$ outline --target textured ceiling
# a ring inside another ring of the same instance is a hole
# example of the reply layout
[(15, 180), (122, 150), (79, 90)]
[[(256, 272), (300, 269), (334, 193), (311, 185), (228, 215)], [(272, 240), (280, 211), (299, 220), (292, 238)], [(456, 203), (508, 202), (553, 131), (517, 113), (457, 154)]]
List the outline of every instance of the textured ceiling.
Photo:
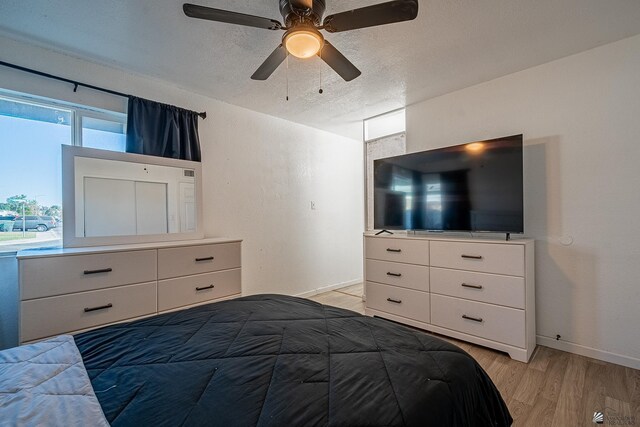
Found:
[[(330, 35), (326, 37), (362, 70), (362, 76), (347, 84), (317, 58), (305, 61), (291, 58), (288, 70), (290, 101), (285, 101), (286, 68), (284, 63), (267, 82), (252, 81), (249, 77), (280, 41), (282, 32), (264, 30), (190, 19), (183, 15), (179, 0), (0, 0), (0, 31), (11, 37), (35, 42), (82, 57), (165, 80), (187, 89), (253, 110), (360, 139), (362, 119), (640, 33), (640, 0), (420, 0), (420, 13), (415, 21)], [(189, 0), (198, 4), (279, 19), (278, 0)], [(378, 3), (377, 0), (327, 0), (327, 14)], [(324, 94), (317, 93), (322, 73)]]

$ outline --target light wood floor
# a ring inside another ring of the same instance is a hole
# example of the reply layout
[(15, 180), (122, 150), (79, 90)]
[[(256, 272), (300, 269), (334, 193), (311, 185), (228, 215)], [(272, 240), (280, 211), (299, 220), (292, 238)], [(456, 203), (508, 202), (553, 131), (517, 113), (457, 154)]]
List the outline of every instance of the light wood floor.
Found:
[[(440, 336), (463, 349), (475, 358), (490, 376), (500, 391), (514, 419), (514, 426), (593, 426), (592, 417), (596, 410), (605, 413), (605, 425), (615, 425), (640, 426), (640, 371), (564, 352), (539, 345), (529, 365), (511, 360), (506, 354), (464, 342)], [(362, 300), (362, 284), (348, 287), (318, 295), (310, 298), (318, 302), (352, 310), (364, 314), (364, 304)]]

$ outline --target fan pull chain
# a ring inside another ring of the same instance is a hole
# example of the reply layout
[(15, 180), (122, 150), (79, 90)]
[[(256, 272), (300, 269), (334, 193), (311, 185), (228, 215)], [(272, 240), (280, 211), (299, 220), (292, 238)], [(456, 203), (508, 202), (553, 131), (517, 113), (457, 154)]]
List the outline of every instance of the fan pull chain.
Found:
[[(319, 94), (323, 94), (322, 83), (322, 63), (321, 63), (319, 68), (320, 70), (320, 83)], [(322, 61), (322, 52), (323, 48), (321, 48), (320, 53), (320, 58)]]
[(289, 101), (289, 59), (289, 55), (287, 52), (286, 59), (286, 101)]

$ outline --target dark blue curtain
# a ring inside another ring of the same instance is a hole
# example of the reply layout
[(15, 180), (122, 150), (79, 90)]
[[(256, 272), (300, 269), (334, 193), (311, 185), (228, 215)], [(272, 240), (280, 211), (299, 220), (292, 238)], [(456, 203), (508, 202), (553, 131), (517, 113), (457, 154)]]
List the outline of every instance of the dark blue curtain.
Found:
[(195, 161), (201, 161), (201, 155), (198, 131), (198, 113), (173, 106), (135, 97), (129, 97), (128, 106), (126, 152)]

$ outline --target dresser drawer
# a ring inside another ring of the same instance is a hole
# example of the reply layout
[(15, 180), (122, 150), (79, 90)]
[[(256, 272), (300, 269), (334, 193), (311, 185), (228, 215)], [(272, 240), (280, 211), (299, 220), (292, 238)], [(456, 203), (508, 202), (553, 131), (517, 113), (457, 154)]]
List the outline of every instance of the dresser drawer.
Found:
[(369, 308), (382, 311), (404, 317), (427, 323), (430, 323), (430, 314), (429, 293), (388, 285), (379, 284), (371, 282), (366, 282), (366, 304)]
[(401, 238), (391, 238), (365, 237), (365, 257), (369, 259), (398, 262), (423, 265), (429, 265), (429, 242), (426, 240), (416, 240)]
[(432, 309), (431, 314), (431, 323), (434, 325), (521, 348), (525, 348), (525, 312), (521, 310), (444, 296), (435, 294), (431, 294)]
[(157, 255), (155, 250), (119, 252), (28, 259), (20, 260), (21, 299), (25, 300), (87, 291), (123, 285), (155, 281), (157, 273)]
[(21, 343), (58, 334), (80, 330), (118, 321), (155, 313), (156, 309), (156, 282), (147, 283), (61, 296), (38, 299), (21, 302)]
[(240, 243), (227, 243), (223, 244), (215, 244), (163, 249), (158, 250), (158, 279), (164, 279), (228, 269), (237, 268), (241, 267), (241, 247)]
[(429, 267), (417, 265), (367, 259), (366, 262), (366, 280), (381, 283), (428, 292), (429, 290)]
[(179, 278), (158, 281), (158, 310), (162, 311), (193, 304), (199, 303), (241, 293), (241, 269), (234, 269), (217, 272), (201, 274)]
[(432, 266), (500, 274), (518, 276), (524, 276), (524, 266), (525, 258), (523, 245), (506, 244), (451, 242), (431, 241), (430, 248), (431, 262)]
[(507, 276), (458, 270), (445, 269), (432, 267), (430, 273), (431, 292), (444, 295), (511, 307), (521, 309), (525, 309), (525, 279), (521, 277)]

